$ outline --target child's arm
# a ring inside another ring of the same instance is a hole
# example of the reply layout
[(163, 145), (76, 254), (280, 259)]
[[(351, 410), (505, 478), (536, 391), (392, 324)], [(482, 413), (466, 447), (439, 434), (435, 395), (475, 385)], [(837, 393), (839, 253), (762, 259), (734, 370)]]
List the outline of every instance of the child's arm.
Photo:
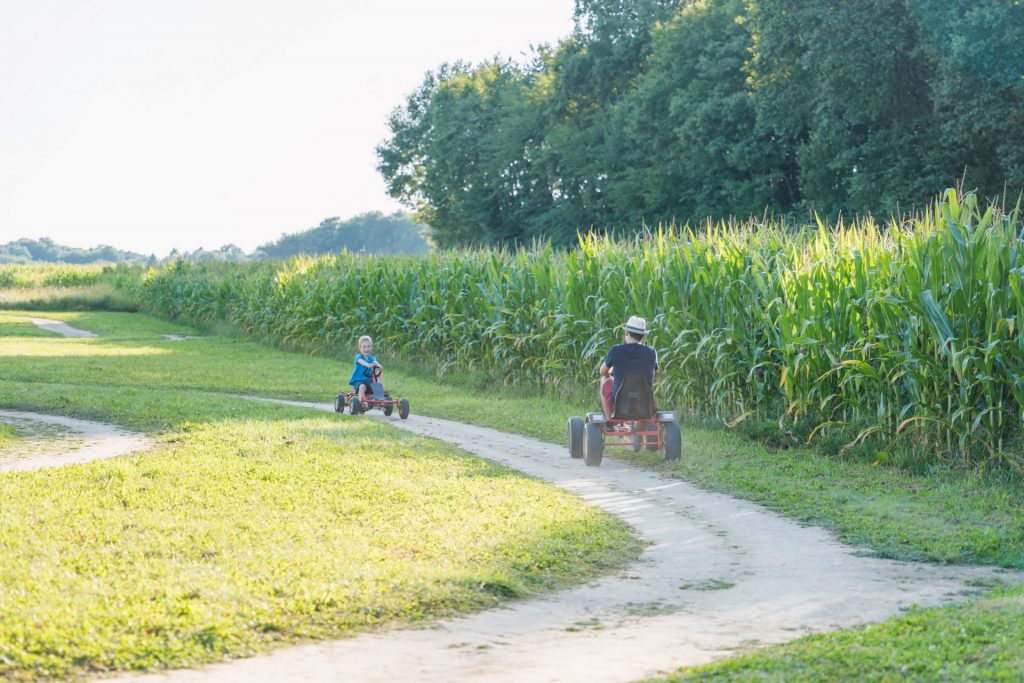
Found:
[(356, 360), (357, 363), (367, 368), (372, 368), (375, 366), (376, 362), (372, 364), (366, 361), (364, 361), (361, 357), (357, 357)]

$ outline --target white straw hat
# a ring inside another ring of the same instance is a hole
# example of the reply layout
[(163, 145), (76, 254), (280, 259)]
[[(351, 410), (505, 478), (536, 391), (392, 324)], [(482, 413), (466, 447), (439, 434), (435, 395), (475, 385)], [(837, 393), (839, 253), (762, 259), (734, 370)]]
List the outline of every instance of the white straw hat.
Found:
[(624, 326), (626, 331), (636, 335), (642, 336), (648, 333), (646, 320), (644, 318), (637, 316), (631, 316)]

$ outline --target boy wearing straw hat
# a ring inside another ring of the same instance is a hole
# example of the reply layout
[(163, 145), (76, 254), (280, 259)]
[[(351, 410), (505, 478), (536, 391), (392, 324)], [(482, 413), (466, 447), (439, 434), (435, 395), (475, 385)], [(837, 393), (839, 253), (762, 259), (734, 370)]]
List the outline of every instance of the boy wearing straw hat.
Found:
[(611, 417), (614, 411), (614, 399), (621, 385), (622, 379), (635, 371), (645, 376), (649, 385), (653, 387), (654, 375), (658, 368), (658, 358), (654, 348), (642, 343), (648, 332), (646, 320), (638, 316), (631, 316), (624, 326), (624, 343), (613, 346), (606, 356), (599, 370), (601, 381), (600, 393), (606, 416)]

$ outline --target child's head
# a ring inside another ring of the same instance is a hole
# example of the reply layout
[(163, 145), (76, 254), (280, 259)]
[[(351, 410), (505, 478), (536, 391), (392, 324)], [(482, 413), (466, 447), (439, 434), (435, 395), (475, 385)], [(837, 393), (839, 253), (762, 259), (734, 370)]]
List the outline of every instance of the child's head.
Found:
[(373, 342), (371, 336), (364, 335), (359, 338), (358, 343), (358, 349), (360, 353), (364, 355), (368, 355), (372, 352), (373, 346)]

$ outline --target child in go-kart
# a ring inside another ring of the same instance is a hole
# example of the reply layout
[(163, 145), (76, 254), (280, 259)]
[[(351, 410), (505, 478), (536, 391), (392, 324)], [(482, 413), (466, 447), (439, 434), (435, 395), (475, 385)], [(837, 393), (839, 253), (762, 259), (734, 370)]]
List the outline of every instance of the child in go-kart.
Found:
[(648, 379), (648, 385), (653, 387), (654, 376), (659, 367), (657, 354), (654, 348), (642, 343), (648, 332), (646, 320), (638, 316), (631, 316), (624, 326), (624, 343), (612, 346), (599, 369), (601, 380), (600, 393), (605, 415), (610, 418), (614, 412), (614, 399), (621, 385), (622, 379), (634, 372), (643, 374)]
[(364, 335), (358, 339), (358, 352), (355, 357), (354, 369), (349, 383), (358, 394), (359, 401), (363, 401), (368, 387), (374, 381), (374, 373), (378, 372), (376, 381), (380, 381), (382, 376), (382, 366), (372, 354), (373, 348), (372, 337)]

